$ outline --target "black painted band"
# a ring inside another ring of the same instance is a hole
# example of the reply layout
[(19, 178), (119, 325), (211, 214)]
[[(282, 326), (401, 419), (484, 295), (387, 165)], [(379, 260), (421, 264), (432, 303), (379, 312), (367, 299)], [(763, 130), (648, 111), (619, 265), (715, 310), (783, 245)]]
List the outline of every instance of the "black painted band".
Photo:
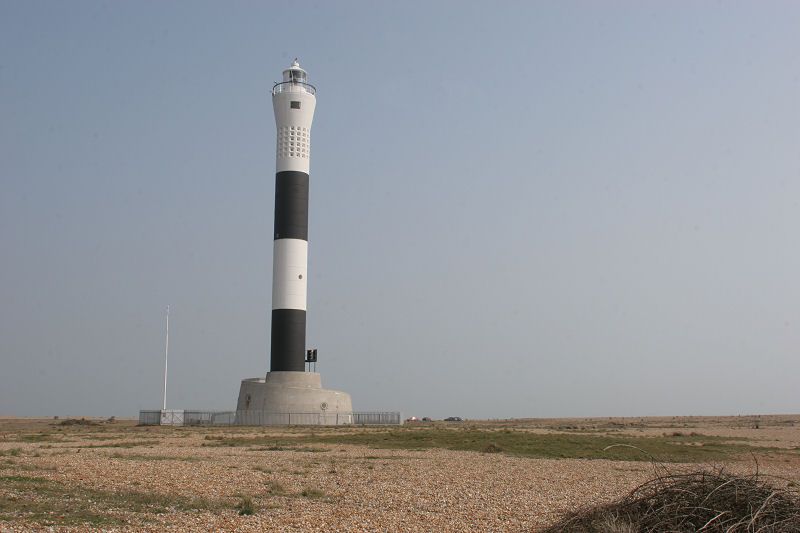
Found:
[(305, 371), (306, 311), (291, 309), (274, 309), (272, 313), (271, 340), (271, 371)]
[(308, 214), (309, 192), (309, 175), (303, 172), (293, 171), (285, 171), (276, 173), (274, 234), (274, 239), (288, 238), (308, 240)]

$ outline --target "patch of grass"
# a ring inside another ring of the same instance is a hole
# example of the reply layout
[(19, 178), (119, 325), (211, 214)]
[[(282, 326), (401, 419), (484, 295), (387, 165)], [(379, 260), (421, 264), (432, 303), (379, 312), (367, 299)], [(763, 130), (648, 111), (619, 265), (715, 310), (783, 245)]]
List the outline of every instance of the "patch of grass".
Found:
[(0, 477), (5, 492), (0, 496), (0, 520), (12, 521), (21, 519), (47, 526), (69, 526), (73, 525), (112, 526), (130, 524), (129, 519), (120, 514), (126, 512), (143, 513), (142, 520), (147, 520), (146, 513), (163, 513), (172, 510), (188, 511), (197, 510), (215, 510), (223, 508), (220, 504), (201, 498), (173, 497), (152, 493), (129, 491), (108, 491), (64, 484), (44, 478), (16, 475)]
[[(726, 437), (716, 437), (697, 434), (674, 437), (635, 437), (586, 434), (540, 434), (523, 431), (500, 432), (477, 429), (405, 428), (387, 431), (370, 431), (331, 433), (315, 437), (316, 442), (361, 445), (375, 448), (416, 450), (432, 448), (482, 452), (492, 445), (509, 455), (543, 458), (574, 458), (649, 461), (649, 454), (661, 461), (674, 462), (701, 462), (719, 460), (756, 449), (760, 452), (777, 450), (750, 447), (740, 441), (735, 443)], [(298, 437), (299, 442), (309, 442), (310, 437)], [(611, 448), (607, 447), (620, 444), (627, 445)], [(643, 453), (633, 448), (638, 448), (648, 453)]]
[(116, 452), (109, 456), (110, 458), (119, 459), (145, 461), (174, 461), (195, 462), (199, 462), (201, 459), (197, 457), (185, 457), (161, 455), (128, 454)]
[(17, 463), (9, 459), (0, 462), (0, 469), (23, 471), (55, 471), (56, 468), (52, 466), (36, 465), (31, 465), (27, 464)]
[[(670, 434), (666, 433), (662, 434), (666, 437), (699, 437), (703, 436), (702, 434), (695, 432), (684, 433), (684, 432), (675, 431)], [(736, 438), (731, 439), (735, 441)]]
[(49, 433), (37, 433), (35, 434), (31, 434), (19, 435), (17, 441), (34, 443), (41, 442), (46, 442), (58, 440), (61, 440), (62, 436)]
[(273, 480), (268, 483), (267, 486), (268, 491), (273, 495), (287, 495), (287, 490), (280, 482)]
[(260, 509), (265, 510), (281, 509), (283, 507), (278, 503), (276, 503), (273, 501), (267, 503), (260, 506)]
[(261, 446), (261, 451), (285, 451), (294, 448), (297, 444), (293, 436), (288, 439), (279, 440), (272, 437), (235, 437), (213, 436), (206, 436), (205, 439), (209, 441), (202, 444), (205, 447), (246, 447)]
[(9, 448), (11, 449), (4, 450), (0, 450), (0, 456), (9, 456), (16, 457), (21, 455), (23, 451), (22, 448)]
[(70, 525), (87, 524), (95, 526), (119, 525), (123, 523), (107, 513), (94, 511), (88, 503), (81, 504), (80, 500), (71, 496), (70, 491), (61, 485), (47, 479), (22, 476), (2, 476), (0, 480), (7, 492), (0, 496), (0, 520), (12, 520), (21, 518), (44, 525)]
[(248, 451), (296, 451), (297, 448), (285, 446), (277, 445), (265, 447), (259, 447), (249, 448)]
[[(210, 439), (206, 438), (211, 441), (201, 444), (205, 447), (249, 447), (248, 451), (306, 452), (311, 453), (323, 453), (331, 451), (327, 448), (308, 446), (300, 446), (294, 437), (290, 437), (296, 442), (278, 441), (261, 437), (236, 437), (224, 438), (222, 437)], [(315, 437), (308, 437), (312, 439)]]
[(32, 477), (16, 475), (11, 475), (9, 476), (0, 476), (0, 481), (8, 483), (45, 483), (50, 481), (44, 478)]
[(99, 440), (106, 441), (115, 440), (119, 440), (127, 438), (131, 436), (122, 434), (116, 435), (109, 435), (105, 434), (101, 435), (98, 435), (99, 431), (89, 432), (85, 434), (76, 435), (81, 439), (86, 440)]
[(250, 496), (242, 496), (239, 501), (235, 507), (238, 511), (238, 515), (247, 516), (255, 514), (255, 504)]
[(270, 447), (255, 448), (251, 448), (247, 451), (283, 451), (300, 452), (317, 453), (324, 452), (328, 452), (329, 450), (325, 448), (314, 447), (292, 446), (268, 446)]
[(301, 491), (300, 496), (310, 499), (323, 499), (327, 497), (325, 493), (321, 490), (314, 488), (306, 488)]
[(274, 471), (273, 470), (263, 466), (258, 466), (253, 467), (254, 472), (255, 471), (270, 474)]
[(138, 512), (167, 512), (171, 510), (189, 511), (206, 510), (218, 510), (224, 508), (222, 504), (203, 497), (168, 496), (154, 493), (130, 491), (114, 492), (92, 491), (101, 498), (106, 497), (109, 503), (127, 506), (132, 510)]
[(98, 444), (75, 446), (73, 447), (86, 449), (103, 448), (131, 448), (141, 446), (151, 446), (161, 443), (157, 440), (142, 440), (138, 441), (133, 441), (115, 442), (104, 444)]

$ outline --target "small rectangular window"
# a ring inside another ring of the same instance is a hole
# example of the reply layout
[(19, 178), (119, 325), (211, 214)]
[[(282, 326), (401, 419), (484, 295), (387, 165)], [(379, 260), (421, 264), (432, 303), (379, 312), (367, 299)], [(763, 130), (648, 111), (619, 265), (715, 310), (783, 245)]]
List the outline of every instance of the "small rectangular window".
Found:
[(290, 108), (293, 109), (300, 109), (300, 106), (301, 102), (299, 101), (291, 101), (290, 104)]

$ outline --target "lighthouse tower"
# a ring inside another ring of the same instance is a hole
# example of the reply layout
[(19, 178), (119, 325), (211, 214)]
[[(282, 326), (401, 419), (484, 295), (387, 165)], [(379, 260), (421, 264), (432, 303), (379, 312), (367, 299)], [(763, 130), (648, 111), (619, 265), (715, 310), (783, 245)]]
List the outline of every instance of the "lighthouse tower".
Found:
[(316, 103), (315, 88), (307, 83), (307, 76), (296, 60), (283, 73), (283, 81), (275, 85), (272, 92), (273, 106), (277, 129), (275, 203), (273, 262), (271, 361), (271, 371), (303, 371), (305, 351), (307, 290), (308, 220), (309, 186), (310, 140), (312, 122)]
[(272, 88), (272, 99), (277, 131), (273, 257), (270, 369), (265, 378), (253, 378), (242, 381), (237, 407), (240, 423), (255, 424), (345, 424), (351, 422), (352, 407), (350, 396), (342, 392), (322, 389), (320, 373), (305, 371), (308, 251), (308, 219), (312, 122), (316, 104), (316, 88), (308, 83), (307, 74), (296, 60), (283, 73), (283, 79)]

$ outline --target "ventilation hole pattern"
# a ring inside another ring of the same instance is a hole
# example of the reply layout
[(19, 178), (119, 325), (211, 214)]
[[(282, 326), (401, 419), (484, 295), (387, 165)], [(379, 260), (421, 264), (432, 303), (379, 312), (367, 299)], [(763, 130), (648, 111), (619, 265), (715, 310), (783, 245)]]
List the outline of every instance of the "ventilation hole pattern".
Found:
[(296, 126), (281, 126), (278, 131), (277, 142), (277, 154), (279, 158), (295, 157), (308, 159), (310, 156), (310, 130), (304, 127)]

